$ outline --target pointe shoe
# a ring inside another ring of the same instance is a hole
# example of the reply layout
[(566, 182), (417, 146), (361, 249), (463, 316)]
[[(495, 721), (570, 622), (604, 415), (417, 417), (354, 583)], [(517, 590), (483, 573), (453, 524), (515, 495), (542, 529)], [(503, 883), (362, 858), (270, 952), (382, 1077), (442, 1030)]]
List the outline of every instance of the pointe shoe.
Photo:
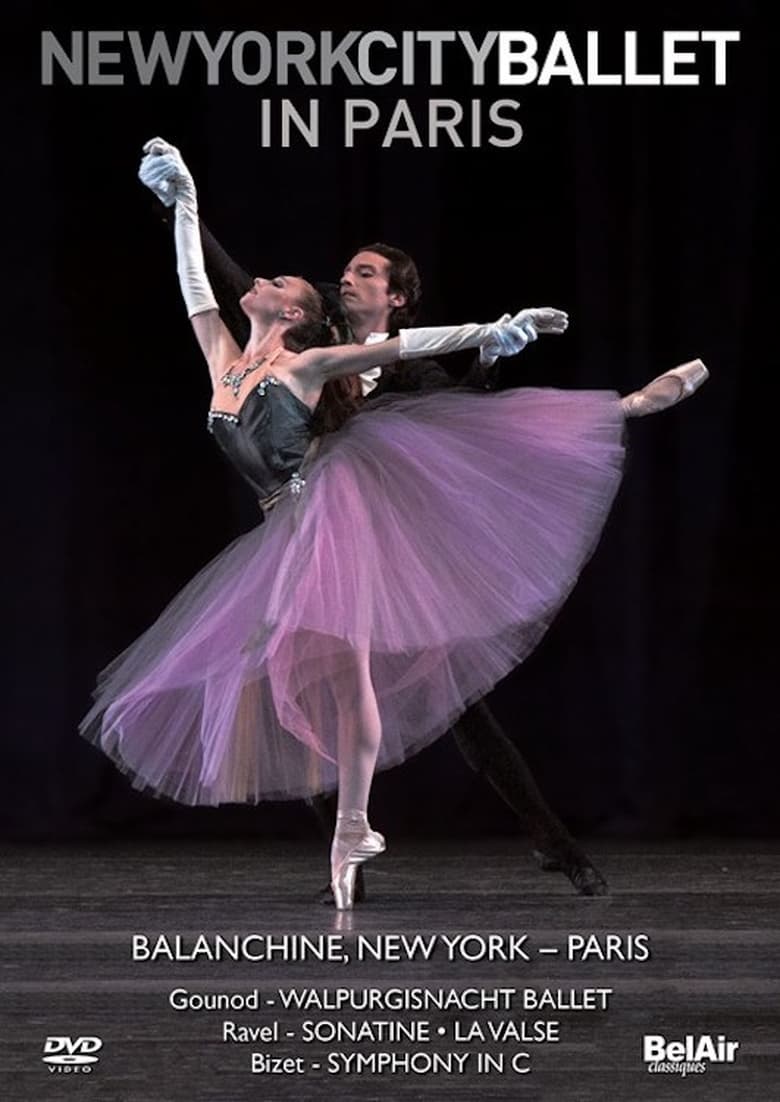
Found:
[[(355, 905), (359, 904), (365, 901), (366, 897), (366, 892), (362, 866), (358, 866), (355, 881), (353, 900)], [(325, 906), (334, 906), (335, 901), (332, 883), (329, 881), (317, 894), (317, 902)]]
[(334, 869), (331, 884), (336, 910), (351, 910), (355, 900), (357, 873), (361, 864), (384, 851), (386, 847), (384, 836), (380, 833), (367, 828), (359, 839), (346, 854)]
[[(657, 377), (640, 390), (621, 399), (625, 414), (629, 417), (639, 417), (658, 412), (677, 404), (694, 393), (709, 377), (709, 370), (699, 358), (672, 369)], [(672, 395), (662, 392), (655, 395), (649, 393), (654, 385), (666, 379), (673, 379), (678, 387), (678, 393)]]

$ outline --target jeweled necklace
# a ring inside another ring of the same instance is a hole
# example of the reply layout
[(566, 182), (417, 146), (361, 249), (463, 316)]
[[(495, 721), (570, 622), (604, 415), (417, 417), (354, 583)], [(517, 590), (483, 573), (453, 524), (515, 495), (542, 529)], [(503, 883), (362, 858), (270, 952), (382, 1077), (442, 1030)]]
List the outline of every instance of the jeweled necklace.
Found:
[(284, 346), (279, 346), (271, 352), (265, 354), (253, 361), (239, 373), (235, 373), (229, 369), (221, 378), (221, 382), (223, 386), (231, 386), (234, 398), (237, 398), (240, 389), (244, 379), (252, 372), (256, 370), (262, 365), (266, 363), (270, 366), (284, 349)]

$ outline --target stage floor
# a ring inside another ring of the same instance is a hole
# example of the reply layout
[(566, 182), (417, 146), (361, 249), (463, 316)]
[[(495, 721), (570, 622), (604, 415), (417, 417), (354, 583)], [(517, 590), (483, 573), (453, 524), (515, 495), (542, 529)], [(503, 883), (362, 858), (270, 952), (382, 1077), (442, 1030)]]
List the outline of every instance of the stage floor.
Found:
[[(561, 875), (537, 870), (522, 839), (440, 842), (390, 838), (388, 852), (365, 867), (370, 901), (341, 916), (313, 900), (326, 878), (324, 847), (315, 843), (149, 838), (100, 844), (6, 845), (0, 848), (0, 1061), (3, 1096), (18, 1102), (67, 1099), (136, 1102), (266, 1099), (502, 1099), (595, 1102), (694, 1099), (770, 1102), (780, 1096), (780, 841), (704, 840), (681, 843), (592, 843), (587, 849), (611, 884), (606, 898), (580, 898)], [(663, 1066), (689, 1061), (689, 1072), (651, 1070)], [(197, 1008), (217, 994), (224, 1006)], [(211, 959), (236, 951), (243, 959)]]

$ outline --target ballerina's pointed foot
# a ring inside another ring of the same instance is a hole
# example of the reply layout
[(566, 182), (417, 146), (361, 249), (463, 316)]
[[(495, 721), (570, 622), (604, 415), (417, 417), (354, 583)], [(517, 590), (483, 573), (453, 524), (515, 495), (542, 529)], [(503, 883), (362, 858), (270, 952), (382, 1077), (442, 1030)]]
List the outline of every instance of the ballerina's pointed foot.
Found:
[[(355, 905), (365, 902), (367, 896), (366, 891), (362, 866), (358, 866), (355, 880), (353, 901)], [(325, 906), (333, 907), (335, 903), (332, 881), (330, 879), (327, 884), (318, 892), (316, 898), (319, 903)]]
[(621, 399), (625, 414), (629, 417), (639, 417), (658, 412), (677, 404), (694, 393), (709, 378), (709, 370), (699, 358), (671, 369), (654, 379), (643, 388)]
[[(348, 838), (349, 848), (332, 863), (332, 879), (331, 884), (335, 905), (338, 910), (351, 910), (355, 902), (357, 873), (361, 864), (386, 850), (385, 838), (381, 833), (372, 830), (366, 825), (360, 834)], [(345, 839), (337, 833), (335, 845), (341, 850)]]

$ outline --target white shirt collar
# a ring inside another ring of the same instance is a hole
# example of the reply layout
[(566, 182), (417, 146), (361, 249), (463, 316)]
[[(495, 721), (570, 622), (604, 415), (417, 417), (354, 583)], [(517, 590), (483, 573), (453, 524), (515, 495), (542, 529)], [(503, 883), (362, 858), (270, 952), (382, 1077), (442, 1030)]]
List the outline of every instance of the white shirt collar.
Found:
[[(382, 370), (381, 366), (377, 366), (360, 373), (359, 377), (361, 384), (362, 396), (365, 397), (377, 387)], [(384, 332), (370, 332), (363, 343), (367, 345), (375, 344), (383, 342), (388, 339), (390, 333)]]

